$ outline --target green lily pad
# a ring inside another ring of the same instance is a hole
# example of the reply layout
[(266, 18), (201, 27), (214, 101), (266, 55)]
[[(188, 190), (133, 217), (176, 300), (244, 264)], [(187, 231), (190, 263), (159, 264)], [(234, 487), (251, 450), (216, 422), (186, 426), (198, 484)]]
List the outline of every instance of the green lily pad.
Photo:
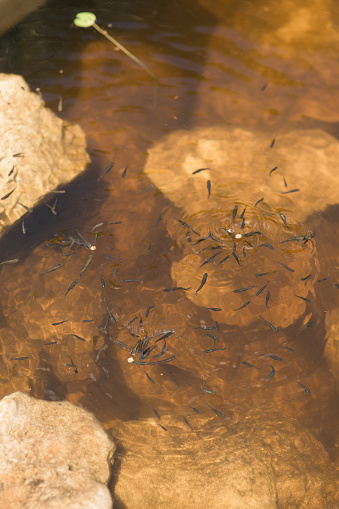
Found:
[(84, 28), (89, 27), (94, 25), (96, 20), (96, 16), (92, 13), (88, 12), (82, 12), (77, 14), (74, 20), (74, 24), (79, 27), (83, 27)]

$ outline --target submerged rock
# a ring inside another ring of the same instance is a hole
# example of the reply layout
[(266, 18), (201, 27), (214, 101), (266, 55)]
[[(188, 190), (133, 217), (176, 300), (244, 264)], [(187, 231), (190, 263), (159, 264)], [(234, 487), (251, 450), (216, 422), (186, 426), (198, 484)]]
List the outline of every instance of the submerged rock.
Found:
[(1, 507), (17, 509), (21, 507), (36, 509), (40, 508), (47, 509), (66, 507), (71, 509), (90, 508), (107, 509), (112, 507), (112, 501), (107, 486), (110, 474), (110, 468), (115, 446), (94, 416), (68, 402), (48, 402), (34, 399), (22, 393), (17, 392), (2, 399), (0, 403), (0, 452), (0, 475), (1, 479), (0, 502)]
[(154, 507), (203, 509), (207, 506), (229, 509), (257, 508), (264, 509), (299, 507), (303, 509), (334, 509), (339, 502), (338, 491), (339, 487), (335, 469), (331, 465), (323, 446), (309, 433), (293, 420), (283, 419), (276, 414), (260, 409), (260, 416), (253, 413), (239, 420), (225, 425), (220, 417), (207, 420), (196, 414), (187, 416), (188, 425), (183, 420), (173, 423), (173, 419), (160, 418), (162, 420), (123, 423), (114, 433), (121, 446), (121, 466), (115, 488), (115, 495), (129, 509)]
[(0, 79), (0, 93), (1, 97), (0, 112), (0, 150), (1, 154), (0, 167), (0, 236), (28, 210), (39, 204), (47, 194), (57, 189), (60, 185), (68, 183), (85, 169), (90, 160), (86, 150), (86, 141), (84, 133), (79, 126), (70, 124), (60, 119), (45, 106), (43, 100), (36, 94), (31, 92), (21, 76), (1, 74)]
[(310, 274), (316, 274), (320, 271), (313, 239), (315, 233), (308, 230), (304, 222), (312, 212), (325, 210), (328, 205), (339, 202), (339, 193), (333, 180), (332, 169), (339, 154), (339, 144), (333, 137), (320, 131), (303, 131), (286, 133), (274, 138), (265, 133), (215, 127), (186, 132), (180, 131), (173, 133), (150, 150), (145, 172), (156, 186), (177, 206), (184, 210), (177, 219), (167, 220), (168, 230), (182, 248), (183, 256), (172, 264), (171, 273), (175, 286), (186, 288), (185, 295), (199, 306), (226, 309), (222, 317), (212, 311), (215, 319), (222, 318), (227, 324), (244, 326), (264, 319), (276, 328), (289, 326), (306, 311), (306, 305), (315, 294), (311, 280), (305, 278)]

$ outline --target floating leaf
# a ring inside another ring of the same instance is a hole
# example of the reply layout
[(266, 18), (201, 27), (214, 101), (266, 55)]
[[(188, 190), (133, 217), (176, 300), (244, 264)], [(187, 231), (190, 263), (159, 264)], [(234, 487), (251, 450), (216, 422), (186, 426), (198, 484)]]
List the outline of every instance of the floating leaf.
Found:
[(77, 14), (74, 20), (74, 24), (79, 27), (85, 28), (90, 27), (94, 25), (96, 20), (96, 16), (92, 13), (88, 12), (82, 12)]

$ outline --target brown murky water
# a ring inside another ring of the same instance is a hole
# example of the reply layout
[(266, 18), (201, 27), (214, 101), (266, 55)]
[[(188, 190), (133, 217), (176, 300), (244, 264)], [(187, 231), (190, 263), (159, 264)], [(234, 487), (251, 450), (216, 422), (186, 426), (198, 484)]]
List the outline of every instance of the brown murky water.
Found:
[[(335, 136), (339, 136), (337, 103), (339, 74), (337, 28), (339, 12), (331, 2), (299, 2), (300, 8), (291, 12), (288, 2), (226, 2), (197, 4), (188, 0), (184, 2), (152, 2), (81, 4), (81, 9), (95, 12), (99, 25), (106, 28), (151, 68), (161, 84), (157, 86), (148, 75), (92, 29), (78, 29), (71, 24), (78, 7), (53, 6), (42, 9), (1, 40), (1, 71), (22, 74), (33, 89), (39, 89), (50, 108), (69, 121), (79, 123), (86, 132), (92, 166), (58, 198), (55, 217), (44, 204), (25, 220), (27, 233), (23, 235), (21, 225), (8, 234), (1, 246), (2, 259), (20, 257), (19, 264), (2, 266), (0, 274), (1, 296), (1, 397), (20, 388), (44, 399), (68, 399), (94, 412), (108, 429), (121, 420), (170, 412), (175, 419), (190, 415), (188, 405), (206, 412), (222, 408), (226, 420), (236, 421), (237, 408), (273, 408), (296, 418), (314, 432), (333, 458), (337, 456), (338, 399), (332, 374), (323, 357), (326, 312), (333, 308), (337, 293), (334, 282), (339, 281), (337, 263), (337, 207), (332, 207), (322, 216), (315, 211), (306, 224), (307, 231), (317, 230), (317, 277), (325, 281), (312, 285), (313, 302), (286, 328), (275, 333), (265, 324), (240, 327), (213, 312), (188, 301), (184, 291), (163, 292), (173, 287), (170, 267), (183, 257), (183, 249), (166, 227), (167, 218), (183, 216), (152, 184), (143, 172), (147, 151), (170, 131), (217, 124), (271, 130), (272, 139), (287, 129), (321, 128)], [(151, 339), (134, 358), (147, 364), (128, 363), (133, 347), (147, 337)], [(80, 234), (97, 248), (93, 251), (70, 241), (70, 237), (80, 239)], [(111, 161), (115, 163), (110, 172), (100, 178)], [(64, 264), (51, 273), (41, 273), (59, 264)], [(308, 253), (312, 256), (315, 240), (311, 240)], [(202, 353), (217, 346), (226, 350)], [(80, 276), (87, 261), (91, 264)], [(76, 285), (65, 295), (73, 281)]]

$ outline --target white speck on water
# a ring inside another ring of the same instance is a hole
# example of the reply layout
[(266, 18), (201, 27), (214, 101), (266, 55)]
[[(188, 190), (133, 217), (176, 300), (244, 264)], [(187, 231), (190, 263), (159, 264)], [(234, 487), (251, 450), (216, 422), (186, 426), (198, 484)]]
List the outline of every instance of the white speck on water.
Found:
[(242, 234), (239, 233), (235, 235), (235, 238), (238, 239), (242, 238)]

